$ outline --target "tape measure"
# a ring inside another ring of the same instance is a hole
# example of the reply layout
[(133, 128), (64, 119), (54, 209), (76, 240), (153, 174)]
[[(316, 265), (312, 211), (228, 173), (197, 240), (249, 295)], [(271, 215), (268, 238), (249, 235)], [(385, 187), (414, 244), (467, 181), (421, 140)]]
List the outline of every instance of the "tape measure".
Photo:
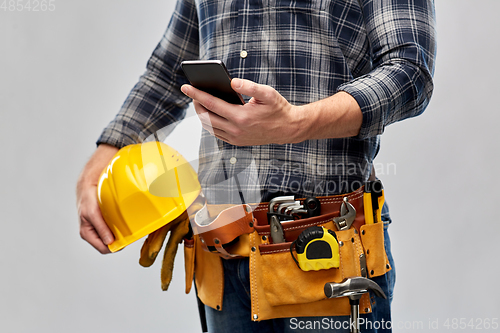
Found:
[[(302, 271), (308, 271), (312, 270), (316, 271), (324, 269), (337, 268), (340, 266), (340, 258), (338, 241), (334, 232), (323, 227), (317, 226), (313, 226), (303, 231), (296, 240), (291, 245), (290, 249), (292, 257)], [(297, 260), (293, 255), (292, 249), (295, 244), (297, 255)]]

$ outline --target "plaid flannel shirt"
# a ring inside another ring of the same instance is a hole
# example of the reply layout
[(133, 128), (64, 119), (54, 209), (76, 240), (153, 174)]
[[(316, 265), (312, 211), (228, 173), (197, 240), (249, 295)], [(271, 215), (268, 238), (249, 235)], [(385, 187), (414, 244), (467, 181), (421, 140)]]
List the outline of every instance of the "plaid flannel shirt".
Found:
[(225, 63), (232, 77), (243, 78), (272, 86), (292, 104), (301, 105), (328, 97), (339, 91), (345, 91), (354, 97), (364, 113), (361, 131), (357, 137), (337, 139), (311, 140), (295, 144), (236, 147), (213, 138), (204, 129), (200, 147), (199, 180), (209, 201), (216, 203), (240, 202), (242, 192), (247, 202), (266, 201), (277, 195), (294, 194), (301, 196), (329, 195), (348, 192), (360, 186), (369, 177), (373, 160), (379, 149), (379, 136), (389, 124), (421, 114), (428, 104), (433, 90), (432, 78), (435, 58), (434, 4), (432, 0), (179, 0), (166, 32), (148, 62), (146, 71), (129, 95), (117, 116), (103, 131), (98, 141), (119, 147), (143, 141), (154, 133), (182, 119), (191, 100), (180, 92), (180, 86), (188, 82), (180, 67), (182, 60), (205, 59), (220, 59)]

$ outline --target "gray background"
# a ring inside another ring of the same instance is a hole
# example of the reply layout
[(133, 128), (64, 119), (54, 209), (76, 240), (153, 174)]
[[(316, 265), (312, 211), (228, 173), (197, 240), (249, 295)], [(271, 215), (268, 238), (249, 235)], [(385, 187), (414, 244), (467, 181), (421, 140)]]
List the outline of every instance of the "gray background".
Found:
[[(145, 67), (145, 63), (166, 27), (173, 8), (173, 1), (54, 1), (56, 11), (0, 10), (0, 134), (2, 144), (0, 170), (2, 177), (0, 188), (0, 331), (10, 332), (196, 332), (199, 328), (194, 295), (184, 296), (182, 256), (178, 256), (171, 291), (160, 292), (160, 265), (145, 269), (138, 265), (140, 241), (116, 255), (101, 256), (79, 237), (74, 189), (77, 176), (94, 149), (95, 139), (117, 110)], [(436, 4), (438, 21), (438, 52), (434, 98), (423, 116), (389, 126), (382, 138), (382, 149), (376, 160), (380, 178), (384, 181), (394, 223), (390, 228), (397, 271), (396, 295), (393, 305), (393, 326), (431, 332), (429, 322), (445, 330), (446, 319), (464, 318), (469, 326), (459, 331), (472, 331), (487, 319), (499, 317), (498, 266), (500, 224), (498, 217), (499, 182), (496, 171), (500, 162), (496, 123), (500, 120), (496, 99), (500, 86), (498, 82), (499, 22), (500, 1), (437, 0)], [(176, 148), (189, 155), (197, 152), (196, 137), (170, 138)]]

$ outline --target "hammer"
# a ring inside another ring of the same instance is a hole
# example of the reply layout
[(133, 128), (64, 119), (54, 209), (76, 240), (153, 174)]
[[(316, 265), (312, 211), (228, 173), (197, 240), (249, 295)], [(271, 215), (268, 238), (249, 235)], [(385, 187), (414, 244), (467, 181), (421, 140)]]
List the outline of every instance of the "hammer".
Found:
[(359, 301), (363, 294), (371, 290), (375, 293), (376, 296), (387, 299), (386, 295), (377, 283), (372, 280), (362, 277), (352, 277), (344, 279), (341, 283), (326, 283), (324, 287), (324, 291), (327, 298), (334, 298), (348, 296), (351, 308), (350, 323), (351, 333), (360, 333), (359, 324)]

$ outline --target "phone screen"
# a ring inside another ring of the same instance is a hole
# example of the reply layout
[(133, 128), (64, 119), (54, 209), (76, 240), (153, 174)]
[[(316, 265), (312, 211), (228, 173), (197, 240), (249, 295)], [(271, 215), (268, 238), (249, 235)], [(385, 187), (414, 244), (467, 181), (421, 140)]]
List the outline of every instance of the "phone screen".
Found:
[(231, 86), (231, 78), (223, 62), (219, 60), (198, 60), (194, 61), (185, 61), (181, 63), (182, 68), (192, 86), (197, 88), (223, 100), (229, 103), (243, 105), (244, 103), (242, 96), (234, 91)]

